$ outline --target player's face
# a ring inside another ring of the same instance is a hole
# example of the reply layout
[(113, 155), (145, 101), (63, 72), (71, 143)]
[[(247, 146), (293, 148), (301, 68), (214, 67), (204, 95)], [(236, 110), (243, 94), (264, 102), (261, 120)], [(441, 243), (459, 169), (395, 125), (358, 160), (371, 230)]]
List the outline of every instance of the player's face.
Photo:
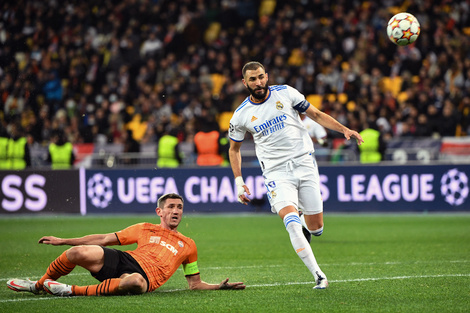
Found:
[(163, 208), (156, 208), (157, 215), (159, 215), (161, 219), (161, 225), (166, 228), (170, 229), (175, 230), (181, 221), (182, 216), (183, 212), (183, 202), (179, 199), (167, 199), (164, 204)]
[(268, 81), (268, 75), (263, 68), (259, 67), (258, 69), (254, 70), (247, 70), (244, 77), (243, 82), (246, 87), (249, 91), (252, 97), (257, 100), (263, 100), (267, 97), (268, 87), (267, 83)]

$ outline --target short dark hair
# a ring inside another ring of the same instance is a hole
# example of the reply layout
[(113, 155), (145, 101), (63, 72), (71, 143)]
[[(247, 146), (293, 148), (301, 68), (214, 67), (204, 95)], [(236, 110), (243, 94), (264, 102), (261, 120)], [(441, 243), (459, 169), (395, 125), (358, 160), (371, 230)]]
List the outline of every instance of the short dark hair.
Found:
[(157, 207), (162, 208), (163, 208), (167, 199), (179, 199), (184, 203), (183, 197), (178, 194), (174, 193), (168, 193), (163, 195), (158, 199), (157, 203)]
[(255, 70), (261, 67), (264, 71), (265, 70), (264, 66), (259, 62), (255, 61), (250, 61), (244, 65), (242, 69), (242, 73), (243, 77), (245, 77), (246, 71), (249, 70)]

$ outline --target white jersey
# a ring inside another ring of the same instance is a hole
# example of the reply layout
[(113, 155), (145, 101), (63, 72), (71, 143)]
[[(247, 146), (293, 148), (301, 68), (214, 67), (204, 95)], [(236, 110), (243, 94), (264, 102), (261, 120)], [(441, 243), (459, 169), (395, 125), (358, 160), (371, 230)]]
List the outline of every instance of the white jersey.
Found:
[(252, 103), (249, 97), (236, 109), (230, 122), (229, 132), (229, 136), (231, 140), (239, 142), (243, 141), (247, 131), (251, 133), (254, 139), (256, 154), (263, 171), (282, 165), (295, 158), (313, 152), (314, 149), (312, 141), (300, 118), (299, 113), (305, 112), (309, 105), (304, 96), (297, 90), (287, 85), (277, 85), (269, 87), (269, 94), (267, 99), (261, 103)]
[(310, 137), (315, 138), (318, 140), (327, 136), (327, 133), (324, 127), (319, 124), (308, 117), (302, 120), (302, 121), (308, 132), (310, 136)]

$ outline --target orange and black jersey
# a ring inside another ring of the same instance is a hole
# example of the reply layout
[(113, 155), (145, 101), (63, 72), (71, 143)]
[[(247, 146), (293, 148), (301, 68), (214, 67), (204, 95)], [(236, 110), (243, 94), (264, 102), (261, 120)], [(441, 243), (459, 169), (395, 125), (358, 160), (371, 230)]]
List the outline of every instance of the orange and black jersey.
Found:
[(140, 265), (146, 274), (149, 280), (149, 292), (153, 291), (165, 283), (171, 277), (181, 264), (188, 266), (185, 270), (185, 275), (193, 275), (199, 273), (197, 267), (197, 249), (194, 241), (178, 232), (174, 232), (163, 228), (159, 225), (148, 223), (140, 223), (128, 227), (125, 229), (115, 233), (121, 245), (129, 245), (135, 243), (138, 245), (136, 249), (131, 251), (127, 251)]

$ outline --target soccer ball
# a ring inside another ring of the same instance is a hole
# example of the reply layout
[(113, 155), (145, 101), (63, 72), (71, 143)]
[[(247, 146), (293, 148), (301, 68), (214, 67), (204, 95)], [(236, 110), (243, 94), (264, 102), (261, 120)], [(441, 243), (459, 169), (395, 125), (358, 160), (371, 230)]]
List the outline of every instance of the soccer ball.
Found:
[(389, 39), (395, 44), (401, 46), (405, 46), (415, 42), (418, 37), (420, 33), (420, 25), (417, 19), (413, 15), (409, 13), (403, 12), (395, 15), (389, 20), (387, 28), (387, 34)]

